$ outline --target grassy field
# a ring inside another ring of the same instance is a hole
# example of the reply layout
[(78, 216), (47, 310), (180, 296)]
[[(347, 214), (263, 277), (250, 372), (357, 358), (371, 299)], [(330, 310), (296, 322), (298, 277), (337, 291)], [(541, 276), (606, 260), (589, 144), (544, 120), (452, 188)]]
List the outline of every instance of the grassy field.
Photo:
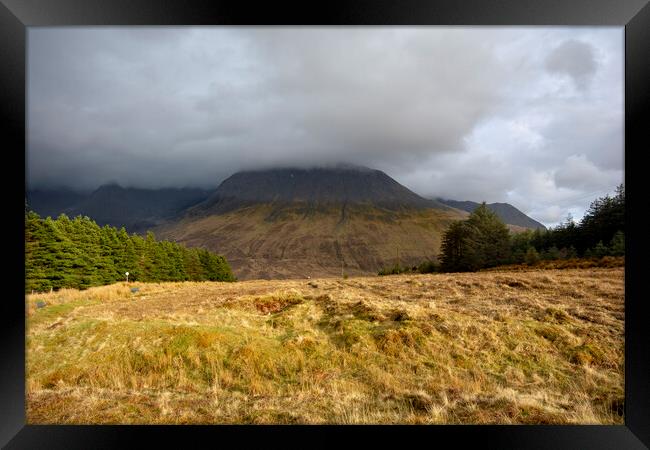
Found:
[(605, 268), (392, 276), (363, 278), (202, 283), (118, 284), (81, 291), (68, 290), (27, 296), (27, 422), (31, 424), (62, 423), (202, 424), (209, 423), (486, 423), (623, 424), (624, 389), (624, 268)]

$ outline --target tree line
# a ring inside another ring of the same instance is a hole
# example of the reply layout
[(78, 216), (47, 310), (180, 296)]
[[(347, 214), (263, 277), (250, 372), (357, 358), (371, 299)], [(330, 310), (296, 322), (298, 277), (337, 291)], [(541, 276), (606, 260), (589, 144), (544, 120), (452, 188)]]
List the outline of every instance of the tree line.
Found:
[(108, 225), (101, 227), (88, 217), (79, 216), (72, 219), (62, 214), (56, 219), (41, 217), (26, 207), (25, 220), (25, 252), (26, 292), (36, 291), (40, 292), (64, 287), (84, 289), (93, 286), (108, 284), (125, 279), (125, 272), (129, 272), (129, 281), (235, 281), (232, 271), (225, 257), (199, 248), (187, 248), (180, 244), (168, 241), (157, 241), (153, 233), (149, 232), (143, 237), (135, 234), (129, 235), (123, 227), (119, 230)]
[(471, 271), (506, 264), (534, 263), (542, 259), (554, 259), (584, 257), (623, 256), (625, 251), (625, 194), (624, 187), (621, 183), (616, 189), (616, 193), (612, 198), (608, 195), (594, 200), (581, 221), (577, 223), (569, 216), (566, 221), (554, 228), (547, 230), (530, 230), (520, 233), (510, 233), (506, 225), (483, 204), (473, 212), (467, 220), (453, 223), (444, 234), (441, 250), (441, 269), (448, 272)]
[(510, 264), (533, 264), (541, 260), (546, 260), (611, 256), (625, 256), (625, 194), (624, 187), (621, 183), (617, 188), (614, 197), (604, 196), (593, 201), (582, 220), (577, 224), (570, 216), (557, 227), (546, 230), (538, 229), (512, 234), (505, 223), (493, 212), (489, 210), (484, 202), (472, 212), (467, 220), (454, 222), (448, 227), (443, 236), (439, 259), (426, 261), (418, 266), (403, 268), (398, 265), (380, 270), (379, 275), (413, 272), (419, 273), (476, 271), (480, 269)]

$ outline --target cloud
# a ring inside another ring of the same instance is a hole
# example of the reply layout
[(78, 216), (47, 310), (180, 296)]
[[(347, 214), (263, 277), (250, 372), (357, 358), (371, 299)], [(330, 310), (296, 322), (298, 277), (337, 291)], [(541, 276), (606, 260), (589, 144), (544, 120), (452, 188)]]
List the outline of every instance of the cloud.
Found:
[(546, 60), (546, 68), (553, 73), (565, 74), (571, 77), (576, 86), (581, 89), (585, 89), (592, 76), (596, 73), (597, 65), (593, 47), (589, 44), (585, 42), (573, 39), (569, 39), (561, 44), (550, 53)]
[(593, 190), (603, 185), (603, 180), (606, 180), (605, 185), (612, 185), (620, 182), (620, 173), (615, 170), (605, 171), (600, 169), (593, 163), (587, 159), (585, 155), (571, 155), (566, 159), (564, 164), (555, 172), (555, 184), (559, 187), (565, 187), (576, 190)]
[(536, 215), (540, 221), (548, 223), (555, 223), (562, 222), (567, 216), (562, 208), (556, 205), (552, 205), (538, 211)]
[[(124, 185), (143, 187), (184, 186), (214, 187), (234, 171), (283, 165), (308, 166), (345, 162), (379, 168), (422, 195), (474, 200), (508, 201), (528, 213), (559, 206), (564, 212), (576, 207), (567, 198), (606, 188), (623, 174), (622, 29), (451, 27), (280, 27), (181, 27), (85, 28), (31, 28), (28, 33), (28, 183), (35, 187), (67, 185), (91, 189), (112, 179)], [(600, 177), (580, 181), (595, 170)], [(543, 180), (536, 188), (531, 180)]]

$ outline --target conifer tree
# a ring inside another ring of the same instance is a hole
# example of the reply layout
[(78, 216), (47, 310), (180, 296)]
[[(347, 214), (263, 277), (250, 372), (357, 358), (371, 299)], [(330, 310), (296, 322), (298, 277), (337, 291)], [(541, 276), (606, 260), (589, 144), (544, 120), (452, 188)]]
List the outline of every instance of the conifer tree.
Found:
[(533, 265), (540, 261), (540, 257), (535, 247), (530, 246), (528, 249), (525, 256), (525, 260), (526, 264), (531, 265)]
[(615, 234), (610, 242), (609, 249), (609, 253), (613, 256), (623, 256), (625, 253), (625, 240), (623, 231), (618, 230)]
[(574, 246), (572, 244), (567, 250), (566, 257), (567, 259), (576, 258), (577, 258), (578, 255), (576, 250)]
[(609, 253), (609, 249), (604, 245), (602, 241), (599, 241), (595, 247), (593, 248), (591, 252), (592, 256), (600, 258), (601, 257), (605, 256)]
[(195, 248), (190, 249), (185, 249), (184, 254), (184, 264), (188, 278), (189, 280), (198, 281), (203, 281), (207, 279), (202, 265), (199, 256), (199, 251)]
[(224, 257), (202, 249), (188, 249), (179, 244), (167, 241), (157, 242), (153, 233), (147, 233), (146, 238), (136, 235), (129, 236), (124, 228), (118, 230), (109, 226), (100, 227), (87, 217), (77, 217), (72, 220), (63, 215), (55, 220), (50, 218), (42, 219), (34, 212), (27, 211), (25, 215), (25, 271), (27, 292), (33, 290), (40, 291), (65, 287), (84, 288), (123, 280), (124, 273), (129, 271), (131, 281), (175, 281), (190, 280), (235, 281), (231, 269)]
[(508, 228), (496, 214), (488, 208), (484, 201), (479, 207), (474, 210), (467, 221), (469, 225), (474, 227), (477, 231), (475, 238), (476, 242), (478, 257), (478, 266), (481, 268), (494, 266), (506, 263), (509, 259), (510, 237)]
[(466, 221), (452, 223), (444, 234), (441, 247), (442, 259), (442, 269), (446, 271), (473, 271), (481, 268), (494, 266), (507, 263), (511, 260), (511, 246), (509, 230), (496, 214), (487, 208), (484, 201), (479, 207), (474, 210)]
[(476, 235), (476, 230), (465, 221), (458, 221), (451, 224), (444, 233), (441, 248), (441, 262), (442, 270), (449, 272), (467, 271), (474, 270), (478, 266), (477, 248), (475, 239)]
[(560, 252), (558, 248), (554, 245), (553, 244), (545, 253), (546, 257), (545, 259), (551, 260), (555, 260), (560, 259)]

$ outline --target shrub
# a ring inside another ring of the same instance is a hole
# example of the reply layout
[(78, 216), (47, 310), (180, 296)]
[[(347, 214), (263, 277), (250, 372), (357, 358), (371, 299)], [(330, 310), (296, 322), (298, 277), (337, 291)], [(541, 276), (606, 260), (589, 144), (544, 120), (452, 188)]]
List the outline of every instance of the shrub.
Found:
[(438, 264), (436, 262), (429, 260), (428, 260), (419, 264), (416, 269), (418, 273), (423, 273), (421, 274), (439, 272), (440, 268)]
[(388, 275), (402, 274), (401, 273), (407, 272), (407, 269), (403, 268), (398, 264), (396, 264), (391, 267), (386, 268), (382, 268), (377, 274), (381, 276)]

